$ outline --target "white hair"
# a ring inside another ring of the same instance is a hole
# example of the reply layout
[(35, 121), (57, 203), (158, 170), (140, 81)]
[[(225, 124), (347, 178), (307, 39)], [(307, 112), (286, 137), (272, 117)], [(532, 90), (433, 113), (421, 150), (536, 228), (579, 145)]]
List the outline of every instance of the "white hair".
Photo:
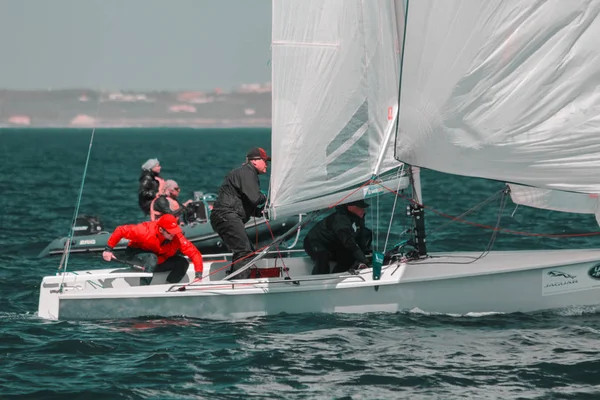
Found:
[(158, 159), (149, 159), (141, 166), (142, 170), (150, 171), (151, 170), (158, 165), (159, 165), (159, 163)]

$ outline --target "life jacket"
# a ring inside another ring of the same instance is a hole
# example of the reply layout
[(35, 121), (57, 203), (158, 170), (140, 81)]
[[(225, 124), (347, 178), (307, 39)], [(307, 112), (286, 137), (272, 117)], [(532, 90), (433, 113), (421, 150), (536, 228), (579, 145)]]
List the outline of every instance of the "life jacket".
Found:
[(169, 196), (165, 195), (160, 195), (155, 198), (151, 203), (150, 210), (150, 220), (153, 221), (157, 220), (161, 216), (164, 214), (159, 211), (155, 210), (155, 204), (157, 200), (164, 197), (168, 201), (170, 210), (174, 212), (180, 209), (180, 206), (178, 202), (174, 199)]
[(154, 179), (158, 181), (159, 185), (157, 195), (163, 194), (164, 191), (165, 181), (164, 179), (158, 176), (155, 176)]

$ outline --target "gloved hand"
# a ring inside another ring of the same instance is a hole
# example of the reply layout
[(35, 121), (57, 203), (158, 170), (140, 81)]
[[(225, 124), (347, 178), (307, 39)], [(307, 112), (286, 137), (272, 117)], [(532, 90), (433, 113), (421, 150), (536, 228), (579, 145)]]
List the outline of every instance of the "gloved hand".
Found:
[(195, 280), (202, 280), (203, 273), (201, 272), (195, 272)]
[(264, 197), (264, 202), (262, 202), (259, 204), (258, 204), (257, 208), (261, 209), (265, 207), (267, 198), (268, 197), (267, 192), (261, 189), (260, 192)]
[(363, 263), (359, 263), (359, 264), (355, 266), (350, 268), (348, 271), (351, 275), (358, 275), (360, 270), (369, 268), (369, 266), (367, 264)]

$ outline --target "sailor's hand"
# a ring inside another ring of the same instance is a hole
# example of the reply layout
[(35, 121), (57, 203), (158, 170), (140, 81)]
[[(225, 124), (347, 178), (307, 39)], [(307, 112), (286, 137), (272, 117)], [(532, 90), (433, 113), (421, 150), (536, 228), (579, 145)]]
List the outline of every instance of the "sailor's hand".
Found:
[(348, 273), (352, 275), (358, 275), (360, 270), (369, 268), (369, 266), (367, 264), (363, 263), (359, 263), (359, 264), (352, 267), (348, 270)]
[(116, 259), (116, 256), (110, 251), (107, 250), (102, 253), (102, 255), (103, 259), (108, 262), (109, 262), (113, 259)]
[(195, 280), (193, 281), (201, 281), (202, 279), (202, 277), (203, 273), (201, 272), (195, 272)]
[(192, 199), (189, 200), (183, 203), (183, 206), (187, 206), (191, 204), (193, 201)]

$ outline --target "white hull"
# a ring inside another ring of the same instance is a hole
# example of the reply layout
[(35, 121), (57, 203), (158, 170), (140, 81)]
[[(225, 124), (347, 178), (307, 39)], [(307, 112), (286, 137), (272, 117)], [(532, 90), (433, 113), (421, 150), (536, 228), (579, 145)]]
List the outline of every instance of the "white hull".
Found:
[[(600, 305), (600, 281), (587, 274), (593, 267), (600, 264), (600, 250), (559, 250), (555, 251), (527, 251), (491, 252), (485, 257), (469, 264), (464, 264), (481, 253), (460, 253), (434, 254), (428, 259), (384, 266), (380, 280), (373, 280), (371, 269), (364, 270), (357, 276), (346, 274), (310, 276), (311, 262), (304, 258), (283, 259), (295, 283), (279, 278), (270, 278), (230, 281), (219, 281), (225, 274), (221, 271), (200, 283), (188, 286), (185, 291), (176, 291), (181, 285), (163, 284), (166, 273), (155, 274), (151, 285), (139, 287), (139, 278), (152, 275), (115, 269), (80, 271), (64, 275), (63, 294), (56, 291), (63, 276), (48, 276), (42, 280), (38, 315), (44, 319), (114, 319), (144, 316), (182, 316), (213, 319), (233, 319), (282, 313), (335, 313), (393, 312), (417, 309), (425, 312), (459, 314), (493, 312), (527, 312), (575, 306)], [(214, 262), (205, 264), (205, 275), (222, 267), (225, 263)], [(259, 261), (264, 266), (282, 265), (281, 260), (268, 259)], [(189, 283), (193, 272), (191, 267), (182, 284)]]

